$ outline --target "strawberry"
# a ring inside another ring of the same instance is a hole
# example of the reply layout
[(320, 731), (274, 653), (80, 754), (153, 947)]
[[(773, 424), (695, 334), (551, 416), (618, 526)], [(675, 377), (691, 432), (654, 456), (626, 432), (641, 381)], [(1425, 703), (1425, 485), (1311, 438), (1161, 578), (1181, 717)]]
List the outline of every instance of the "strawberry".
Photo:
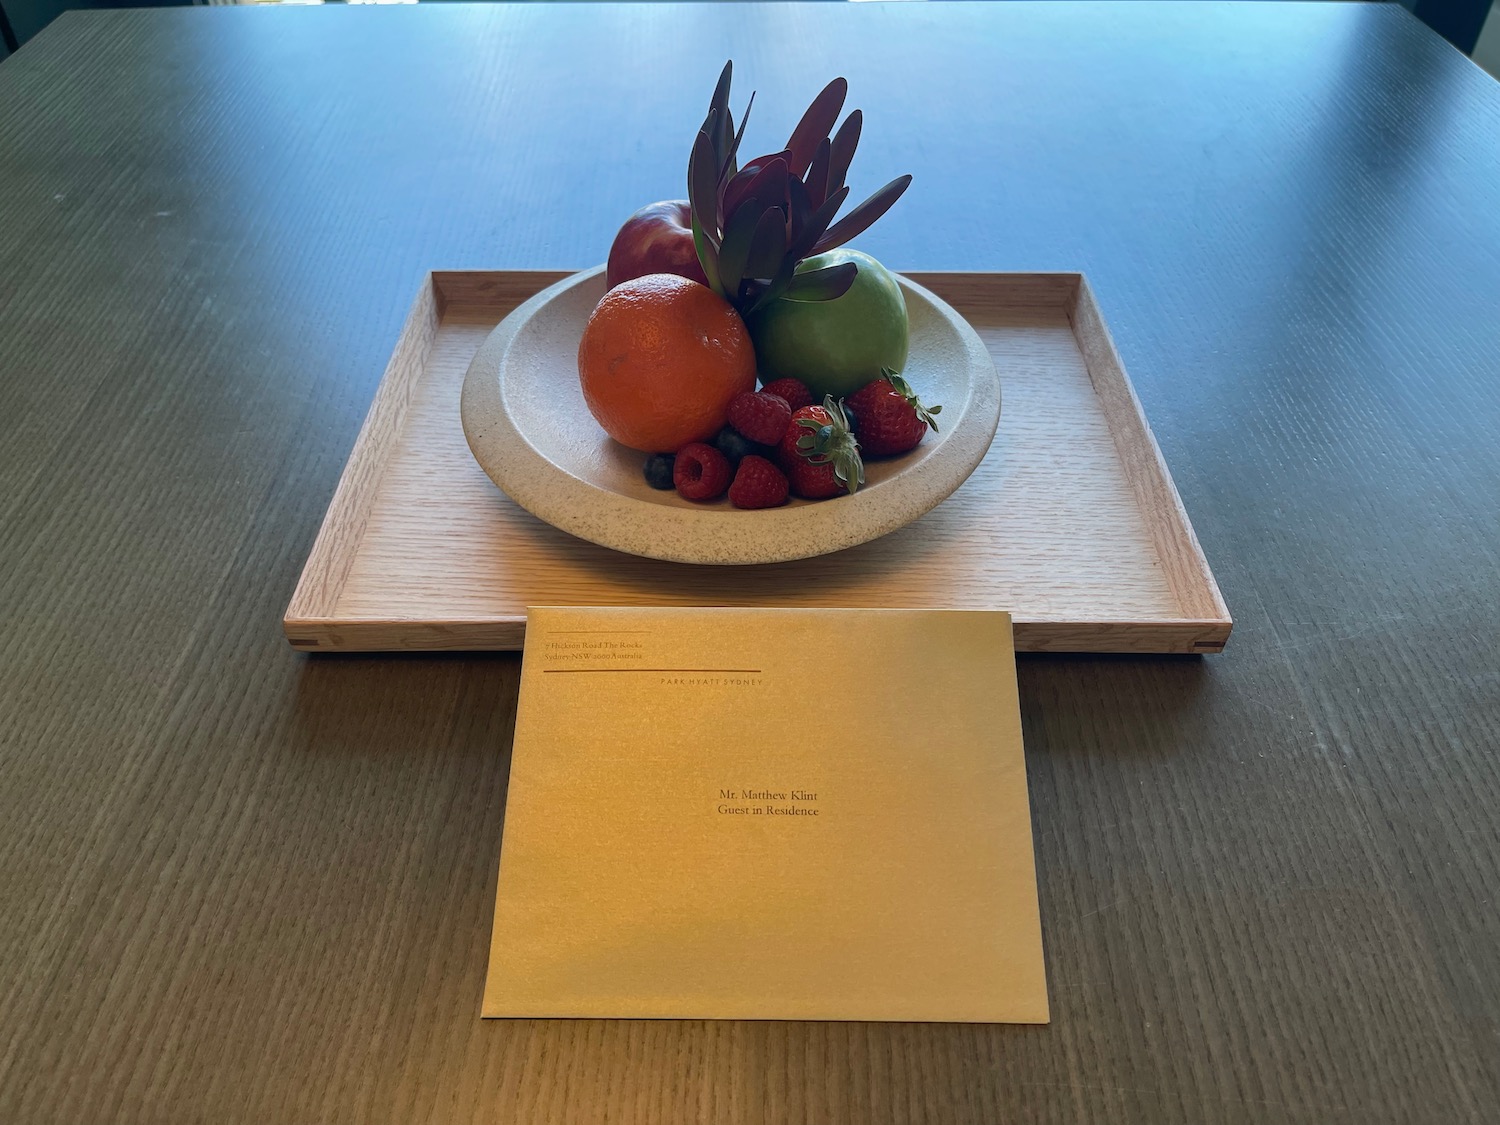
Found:
[(706, 501), (715, 499), (722, 495), (730, 483), (731, 471), (728, 459), (717, 448), (697, 441), (684, 447), (676, 454), (673, 469), (673, 477), (678, 493), (688, 500)]
[(788, 478), (770, 461), (758, 455), (747, 455), (741, 461), (729, 491), (729, 499), (735, 507), (745, 509), (758, 509), (775, 507), (787, 502), (789, 491)]
[(820, 499), (834, 496), (841, 492), (853, 493), (865, 479), (858, 444), (849, 428), (842, 406), (830, 396), (826, 396), (822, 406), (808, 406), (795, 411), (777, 450), (778, 463), (789, 478), (791, 491), (801, 498)]
[(816, 404), (816, 399), (804, 384), (795, 378), (787, 377), (778, 379), (764, 385), (762, 391), (766, 393), (774, 394), (784, 399), (793, 411)]
[(918, 445), (929, 426), (935, 433), (938, 427), (934, 416), (941, 411), (941, 406), (924, 407), (906, 380), (888, 369), (882, 369), (882, 377), (866, 385), (849, 397), (848, 405), (857, 414), (859, 444), (868, 455), (882, 456), (906, 453)]
[(728, 407), (728, 423), (743, 436), (757, 443), (773, 445), (779, 441), (790, 421), (792, 409), (785, 399), (772, 393), (747, 391), (737, 394)]

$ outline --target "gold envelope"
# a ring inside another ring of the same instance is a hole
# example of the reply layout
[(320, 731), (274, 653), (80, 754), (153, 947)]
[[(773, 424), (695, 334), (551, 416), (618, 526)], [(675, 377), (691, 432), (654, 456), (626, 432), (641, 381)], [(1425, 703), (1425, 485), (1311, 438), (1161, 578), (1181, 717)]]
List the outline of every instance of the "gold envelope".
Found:
[(888, 610), (533, 608), (529, 614), (484, 1010), (484, 1016), (1047, 1022), (1048, 1011), (1010, 620), (1005, 613)]

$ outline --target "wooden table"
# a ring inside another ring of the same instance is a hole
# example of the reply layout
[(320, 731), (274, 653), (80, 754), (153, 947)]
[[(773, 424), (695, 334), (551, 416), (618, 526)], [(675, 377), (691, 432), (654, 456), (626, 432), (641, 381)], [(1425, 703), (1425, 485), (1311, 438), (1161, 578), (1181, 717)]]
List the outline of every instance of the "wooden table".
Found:
[[(0, 69), (0, 1121), (51, 1122), (1494, 1122), (1500, 1105), (1500, 88), (1396, 5), (937, 4), (206, 9), (66, 15)], [(310, 659), (288, 650), (278, 623), (422, 271), (432, 267), (581, 267), (600, 260), (620, 219), (641, 202), (680, 193), (688, 142), (724, 57), (759, 96), (752, 131), (769, 148), (831, 72), (846, 73), (868, 120), (855, 185), (913, 169), (916, 186), (861, 244), (897, 268), (1085, 270), (1095, 288), (1238, 625), (1220, 658), (1027, 658), (1019, 669), (1053, 1010), (1051, 1027), (479, 1021), (517, 678), (516, 657)]]

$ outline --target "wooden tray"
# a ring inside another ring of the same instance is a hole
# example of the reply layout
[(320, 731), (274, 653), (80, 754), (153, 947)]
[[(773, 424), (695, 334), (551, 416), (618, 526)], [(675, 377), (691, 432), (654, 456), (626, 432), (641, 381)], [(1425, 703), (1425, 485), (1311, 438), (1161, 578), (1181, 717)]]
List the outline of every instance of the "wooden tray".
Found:
[(494, 487), (470, 454), (460, 423), (459, 396), (467, 365), (486, 336), (509, 311), (565, 272), (433, 272), (420, 289), (283, 621), (293, 647), (311, 651), (520, 649), (527, 605), (742, 605), (1009, 609), (1019, 651), (1220, 652), (1233, 624), (1087, 284), (1080, 274), (909, 274), (964, 314), (991, 350), (1002, 378), (1002, 416), (993, 447), (974, 475), (937, 509), (897, 532), (845, 551), (796, 562), (744, 567), (691, 566), (624, 555), (571, 537), (527, 514)]

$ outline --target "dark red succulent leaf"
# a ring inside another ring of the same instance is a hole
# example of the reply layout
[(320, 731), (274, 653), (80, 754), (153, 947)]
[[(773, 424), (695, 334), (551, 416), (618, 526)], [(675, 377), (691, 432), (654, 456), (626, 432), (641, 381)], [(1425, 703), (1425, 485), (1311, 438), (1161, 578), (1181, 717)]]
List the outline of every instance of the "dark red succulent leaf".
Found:
[(745, 269), (758, 223), (766, 208), (753, 196), (728, 218), (718, 256), (719, 281), (726, 297), (733, 302), (736, 298), (745, 275)]
[(795, 267), (799, 260), (794, 254), (788, 252), (784, 257), (774, 276), (766, 286), (760, 287), (751, 296), (747, 307), (742, 310), (745, 316), (751, 315), (780, 296), (790, 284), (794, 275)]
[[(829, 221), (847, 197), (848, 191), (847, 187), (841, 189), (820, 208), (804, 221), (797, 245), (789, 246), (779, 269), (765, 288), (746, 295), (749, 302), (746, 315), (753, 313), (784, 294), (792, 283), (796, 265), (809, 256), (811, 245), (824, 231)], [(789, 193), (795, 195), (799, 181), (794, 178), (788, 180)], [(801, 194), (805, 197), (805, 188)]]
[(716, 187), (716, 211), (722, 228), (733, 208), (728, 205), (732, 196), (736, 206), (747, 194), (746, 189), (762, 167), (752, 161), (738, 170), (732, 177), (720, 177)]
[(822, 232), (818, 232), (809, 236), (808, 232), (816, 209), (809, 198), (805, 184), (797, 177), (789, 177), (787, 185), (788, 191), (788, 220), (785, 240), (788, 249), (805, 244), (810, 246)]
[(845, 262), (795, 274), (781, 295), (783, 299), (805, 302), (820, 302), (834, 299), (846, 293), (852, 285), (857, 274), (857, 265), (852, 262)]
[(910, 175), (894, 180), (835, 223), (834, 219), (850, 193), (845, 181), (862, 129), (862, 111), (853, 110), (830, 138), (848, 93), (844, 78), (833, 79), (808, 106), (783, 151), (757, 157), (738, 167), (736, 161), (755, 94), (750, 99), (737, 128), (729, 103), (733, 64), (725, 63), (702, 127), (695, 138), (688, 170), (688, 190), (695, 244), (708, 284), (747, 315), (782, 295), (801, 301), (830, 300), (846, 292), (858, 270), (851, 262), (799, 275), (795, 271), (799, 262), (849, 241), (876, 221), (908, 187)]
[(829, 192), (829, 177), (831, 153), (831, 141), (825, 137), (820, 143), (804, 180), (810, 199), (815, 206), (819, 206), (827, 199)]
[(757, 197), (772, 203), (784, 200), (786, 195), (786, 182), (790, 175), (785, 152), (756, 158), (748, 164), (729, 181), (723, 192), (723, 212), (726, 221), (746, 199)]
[(751, 279), (769, 279), (773, 277), (786, 255), (786, 215), (778, 208), (772, 207), (765, 210), (760, 217), (751, 244), (744, 270), (745, 277)]
[(816, 154), (819, 143), (830, 134), (837, 121), (847, 94), (847, 81), (841, 76), (831, 81), (814, 99), (793, 132), (787, 146), (792, 154), (790, 165), (792, 173), (800, 178), (807, 170)]
[(828, 229), (829, 224), (847, 198), (850, 190), (846, 187), (841, 187), (813, 213), (797, 242), (789, 247), (789, 252), (796, 256), (798, 260), (819, 253), (814, 247), (822, 242)]
[(899, 198), (910, 184), (912, 177), (909, 173), (890, 182), (827, 229), (810, 251), (814, 256), (844, 244), (864, 231), (882, 216)]
[(832, 139), (830, 166), (828, 174), (828, 193), (832, 192), (843, 186), (859, 140), (862, 128), (862, 113), (858, 108), (849, 114)]

